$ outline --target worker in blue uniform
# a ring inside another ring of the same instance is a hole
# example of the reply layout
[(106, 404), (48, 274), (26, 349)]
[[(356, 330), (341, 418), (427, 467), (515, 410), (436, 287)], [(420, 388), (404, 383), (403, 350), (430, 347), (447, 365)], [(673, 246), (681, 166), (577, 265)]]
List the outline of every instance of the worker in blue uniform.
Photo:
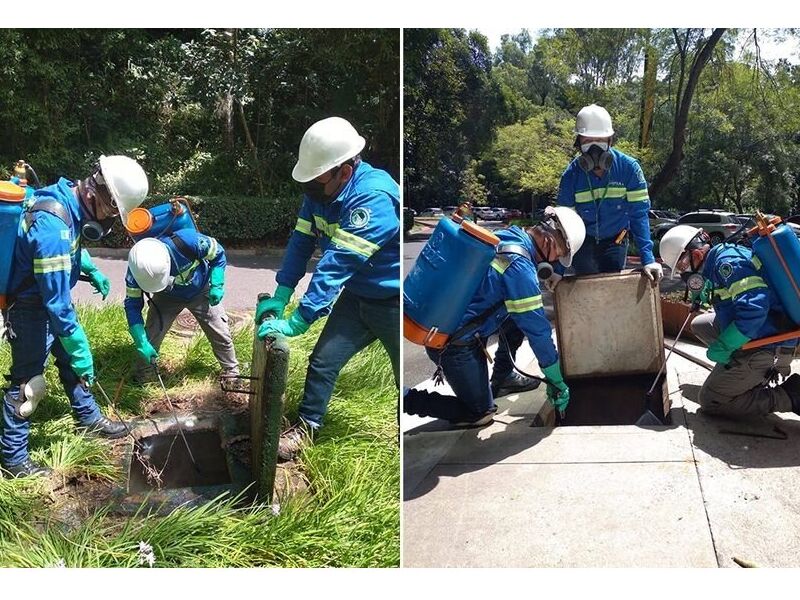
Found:
[[(629, 235), (636, 241), (645, 275), (656, 284), (663, 276), (662, 266), (654, 259), (648, 216), (650, 205), (647, 183), (641, 168), (636, 160), (613, 147), (614, 131), (610, 115), (603, 107), (593, 104), (580, 109), (576, 119), (575, 144), (581, 155), (571, 161), (561, 177), (557, 205), (575, 208), (586, 225), (586, 241), (573, 263), (576, 275), (615, 272), (621, 271), (625, 265)], [(547, 284), (548, 288), (554, 287), (562, 275), (558, 271)]]
[[(238, 363), (226, 313), (222, 305), (226, 259), (224, 248), (213, 238), (188, 228), (154, 238), (144, 238), (135, 244), (129, 254), (126, 278), (126, 297), (124, 303), (129, 330), (139, 355), (134, 379), (142, 383), (155, 377), (154, 371), (160, 345), (178, 315), (185, 309), (192, 313), (206, 336), (221, 367), (221, 380), (239, 376)], [(145, 293), (151, 294), (146, 325), (142, 317)]]
[(13, 477), (48, 474), (49, 470), (31, 460), (28, 452), (29, 414), (20, 410), (25, 400), (21, 391), (30, 380), (43, 374), (48, 354), (53, 353), (61, 381), (80, 429), (91, 435), (115, 438), (126, 434), (125, 424), (104, 417), (89, 389), (94, 379), (94, 364), (87, 337), (77, 318), (70, 294), (82, 270), (94, 281), (93, 286), (107, 295), (107, 286), (81, 249), (82, 239), (96, 240), (107, 234), (117, 216), (122, 218), (145, 199), (148, 188), (147, 177), (137, 162), (125, 156), (101, 156), (95, 169), (89, 177), (75, 183), (64, 178), (35, 192), (33, 205), (24, 213), (18, 230), (10, 288), (7, 328), (12, 357), (9, 387), (4, 394), (2, 435), (0, 439), (0, 455), (5, 473)]
[(454, 392), (456, 397), (418, 389), (407, 389), (403, 399), (404, 411), (410, 414), (446, 419), (458, 427), (487, 425), (492, 422), (496, 409), (489, 379), (486, 349), (486, 339), (498, 331), (509, 317), (526, 336), (547, 382), (547, 397), (557, 410), (565, 411), (569, 402), (569, 390), (561, 373), (558, 356), (552, 337), (551, 326), (545, 314), (537, 271), (558, 259), (567, 268), (584, 242), (585, 228), (581, 219), (573, 210), (565, 207), (548, 207), (543, 223), (524, 230), (515, 226), (495, 232), (501, 241), (498, 251), (457, 329), (443, 350), (427, 349), (428, 355), (436, 364)]
[[(336, 116), (315, 122), (304, 134), (299, 147), (299, 157), (291, 176), (303, 186), (304, 195), (296, 226), (290, 238), (281, 268), (276, 277), (278, 286), (273, 297), (259, 302), (256, 313), (257, 335), (261, 338), (279, 333), (288, 336), (304, 334), (313, 322), (326, 315), (328, 319), (311, 354), (298, 419), (279, 439), (279, 457), (288, 461), (311, 440), (313, 432), (321, 427), (338, 374), (351, 357), (376, 340), (380, 340), (391, 359), (395, 380), (399, 385), (400, 333), (399, 270), (400, 258), (399, 186), (387, 172), (373, 167), (359, 157), (366, 142), (348, 121)], [(296, 309), (285, 319), (283, 313), (318, 243), (322, 253), (307, 290)], [(260, 322), (267, 313), (277, 318)]]
[[(696, 316), (692, 323), (692, 332), (708, 346), (707, 357), (716, 364), (700, 390), (699, 402), (706, 413), (735, 417), (761, 416), (774, 412), (800, 412), (800, 375), (789, 376), (791, 362), (797, 346), (797, 339), (746, 350), (741, 348), (749, 341), (782, 333), (793, 328), (778, 297), (762, 275), (761, 264), (750, 248), (732, 243), (722, 243), (712, 247), (706, 234), (700, 229), (686, 225), (679, 225), (666, 232), (660, 243), (660, 254), (665, 264), (687, 281), (691, 289), (699, 289), (697, 301), (712, 303), (714, 311)], [(781, 385), (771, 386), (778, 373), (786, 379)]]

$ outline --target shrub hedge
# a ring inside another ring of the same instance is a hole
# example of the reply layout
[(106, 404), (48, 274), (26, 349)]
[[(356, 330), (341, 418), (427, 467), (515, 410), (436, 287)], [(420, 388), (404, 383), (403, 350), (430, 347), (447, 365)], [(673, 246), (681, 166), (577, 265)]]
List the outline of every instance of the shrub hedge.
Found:
[[(222, 244), (231, 247), (262, 246), (284, 246), (295, 225), (302, 196), (298, 193), (279, 197), (213, 196), (186, 196), (196, 219), (200, 231), (219, 240)], [(110, 234), (97, 245), (104, 247), (131, 247), (132, 241), (118, 222)], [(169, 201), (172, 196), (153, 195), (142, 206), (150, 207)]]

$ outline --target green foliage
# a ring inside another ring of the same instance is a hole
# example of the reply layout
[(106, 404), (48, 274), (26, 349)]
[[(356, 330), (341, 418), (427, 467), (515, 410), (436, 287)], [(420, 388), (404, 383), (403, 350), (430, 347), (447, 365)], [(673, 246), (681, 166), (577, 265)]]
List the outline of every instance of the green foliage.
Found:
[(535, 115), (523, 123), (509, 125), (498, 130), (497, 139), (488, 153), (496, 163), (499, 175), (519, 192), (524, 191), (539, 196), (556, 198), (560, 177), (573, 155), (572, 143), (574, 139), (574, 118), (565, 111), (557, 109), (540, 108)]
[(399, 177), (399, 31), (395, 29), (52, 29), (0, 30), (0, 75), (5, 83), (0, 90), (0, 170), (22, 157), (33, 165), (45, 185), (60, 177), (82, 179), (100, 154), (124, 153), (140, 160), (149, 176), (152, 192), (204, 195), (270, 196), (279, 195), (289, 178), (301, 136), (314, 121), (335, 114), (349, 119), (367, 141), (363, 158)]
[[(274, 197), (218, 196), (182, 196), (188, 199), (200, 231), (219, 240), (223, 245), (236, 246), (264, 245), (283, 246), (294, 228), (301, 200), (300, 191), (288, 192), (284, 196)], [(130, 247), (133, 241), (118, 222), (109, 236), (103, 239), (99, 244), (105, 247)], [(142, 206), (149, 207), (168, 201), (167, 196), (156, 196), (151, 198)]]
[(471, 202), (473, 206), (484, 206), (488, 205), (488, 193), (484, 184), (485, 180), (485, 175), (476, 172), (477, 166), (477, 161), (471, 160), (462, 174), (462, 181), (461, 192), (459, 200), (465, 200)]
[[(125, 518), (109, 514), (110, 506), (102, 507), (70, 529), (54, 519), (45, 486), (35, 480), (0, 480), (0, 566), (141, 567), (139, 547), (141, 540), (152, 546), (156, 567), (343, 567), (395, 567), (399, 565), (400, 464), (396, 411), (398, 399), (390, 362), (378, 341), (354, 357), (342, 371), (335, 388), (325, 426), (299, 460), (310, 485), (310, 493), (280, 498), (278, 515), (266, 504), (245, 505), (225, 496), (199, 508), (180, 508), (163, 517), (144, 512)], [(63, 477), (121, 479), (107, 443), (76, 435), (70, 422), (69, 408), (52, 365), (47, 369), (48, 395), (33, 417), (31, 445), (34, 456), (57, 468)], [(79, 306), (79, 319), (86, 329), (98, 368), (98, 379), (113, 396), (116, 382), (126, 377), (135, 354), (126, 330), (123, 309), (117, 305), (99, 309)], [(200, 334), (187, 346), (168, 335), (162, 349), (167, 385), (174, 397), (211, 388), (218, 367), (205, 337)], [(309, 354), (325, 321), (316, 322), (306, 335), (290, 339), (291, 355), (286, 416), (294, 416), (301, 398)], [(163, 394), (158, 386), (137, 387), (125, 381), (121, 385), (117, 409), (127, 418), (144, 412)], [(239, 361), (249, 361), (253, 338), (252, 326), (233, 333)], [(0, 369), (7, 372), (9, 361), (8, 344), (0, 344)]]

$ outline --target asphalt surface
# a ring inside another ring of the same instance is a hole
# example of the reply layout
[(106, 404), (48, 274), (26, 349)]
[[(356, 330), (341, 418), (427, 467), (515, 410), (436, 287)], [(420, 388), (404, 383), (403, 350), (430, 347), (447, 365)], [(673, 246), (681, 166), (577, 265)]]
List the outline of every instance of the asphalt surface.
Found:
[[(258, 294), (262, 292), (273, 293), (276, 287), (275, 274), (280, 268), (283, 255), (275, 252), (267, 255), (260, 255), (228, 253), (223, 304), (227, 309), (236, 310), (254, 309)], [(127, 253), (119, 251), (110, 251), (91, 249), (90, 253), (99, 269), (110, 279), (112, 287), (106, 302), (123, 302), (125, 294), (125, 276), (127, 268)], [(100, 296), (96, 294), (89, 283), (79, 282), (72, 292), (73, 301), (90, 303), (98, 305), (102, 303)], [(298, 284), (294, 295), (295, 299), (304, 294), (318, 259), (313, 257), (307, 266), (307, 273)]]

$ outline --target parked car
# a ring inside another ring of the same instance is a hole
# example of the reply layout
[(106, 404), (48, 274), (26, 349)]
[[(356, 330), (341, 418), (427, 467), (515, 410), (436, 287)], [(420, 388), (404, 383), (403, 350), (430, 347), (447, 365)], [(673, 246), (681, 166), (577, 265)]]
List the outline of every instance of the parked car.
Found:
[(720, 243), (738, 231), (741, 225), (734, 213), (716, 210), (700, 210), (685, 214), (678, 218), (675, 223), (664, 223), (655, 227), (652, 233), (653, 241), (659, 241), (665, 232), (678, 224), (686, 224), (701, 228), (710, 236), (712, 245)]
[(444, 214), (441, 208), (436, 207), (427, 208), (423, 209), (419, 216), (424, 217), (440, 217)]
[(660, 210), (652, 209), (648, 211), (648, 217), (651, 229), (651, 231), (654, 227), (663, 223), (676, 223), (677, 219), (673, 217), (668, 216), (670, 213)]
[[(756, 226), (756, 222), (755, 215), (749, 214), (737, 214), (736, 217), (740, 224), (745, 225), (747, 229), (749, 229)], [(800, 239), (800, 224), (790, 219), (784, 219), (784, 221), (793, 231)], [(771, 219), (777, 215), (764, 213), (764, 215), (767, 219)]]
[(507, 209), (504, 219), (505, 221), (509, 221), (515, 219), (519, 219), (523, 218), (524, 214), (521, 210), (517, 209)]
[(456, 211), (457, 207), (455, 206), (446, 206), (442, 208), (442, 212), (446, 215), (451, 215)]

